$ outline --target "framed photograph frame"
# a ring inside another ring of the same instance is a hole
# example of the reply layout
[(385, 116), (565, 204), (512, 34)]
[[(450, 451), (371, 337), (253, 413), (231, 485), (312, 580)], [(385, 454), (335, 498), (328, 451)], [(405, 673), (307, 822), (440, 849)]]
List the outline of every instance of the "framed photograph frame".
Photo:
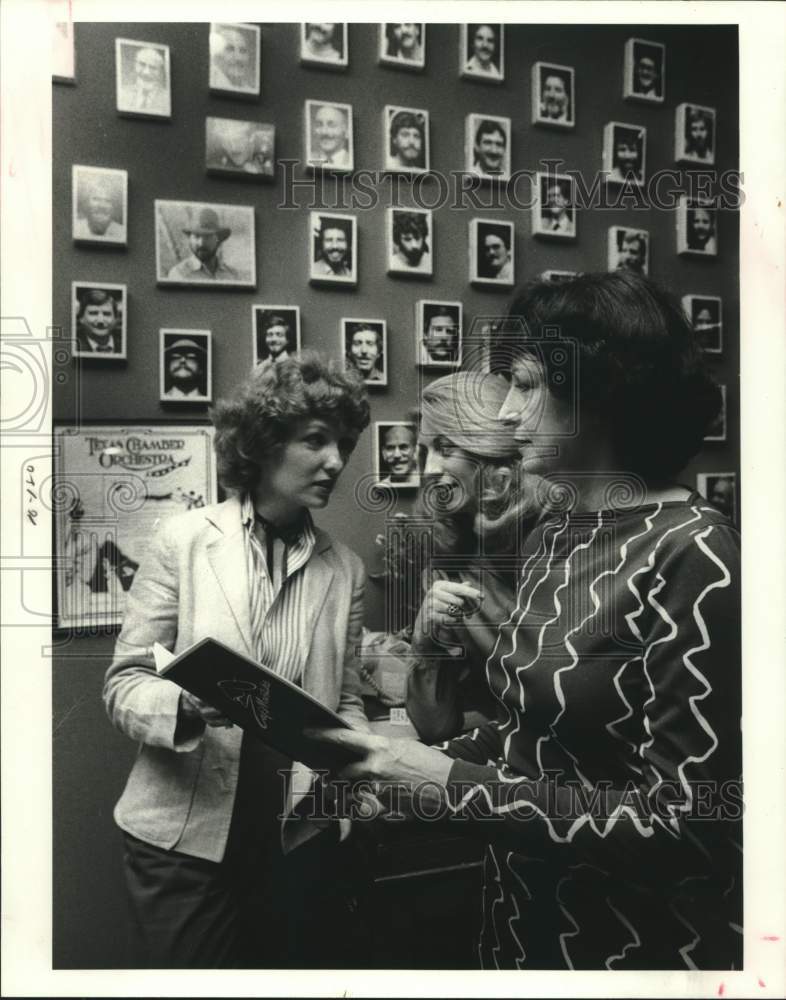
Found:
[(152, 119), (171, 119), (171, 87), (170, 46), (159, 42), (147, 42), (124, 38), (115, 38), (116, 108), (119, 115)]
[(515, 232), (513, 223), (501, 220), (474, 218), (468, 223), (469, 279), (473, 285), (511, 287), (515, 284)]
[(331, 212), (310, 212), (309, 275), (311, 284), (334, 284), (357, 285), (357, 257), (358, 245), (356, 216)]
[(727, 386), (724, 384), (719, 384), (722, 400), (720, 410), (716, 418), (703, 439), (706, 442), (727, 442)]
[(575, 202), (575, 179), (569, 175), (541, 172), (537, 172), (535, 198), (532, 209), (532, 230), (534, 236), (545, 239), (564, 240), (574, 240), (577, 234), (577, 212)]
[(328, 31), (328, 23), (300, 22), (300, 64), (308, 66), (313, 66), (324, 69), (343, 71), (348, 67), (349, 57), (348, 23), (330, 23)]
[(653, 104), (663, 104), (665, 99), (666, 77), (666, 48), (664, 44), (639, 38), (630, 38), (625, 42), (624, 55), (623, 98), (627, 100)]
[(102, 282), (73, 281), (71, 286), (72, 292), (72, 356), (76, 358), (88, 358), (103, 362), (123, 361), (127, 359), (127, 285)]
[(72, 168), (72, 237), (75, 243), (127, 247), (128, 191), (128, 172), (125, 170), (74, 164)]
[(252, 308), (252, 353), (254, 366), (271, 359), (278, 361), (299, 353), (301, 348), (300, 306), (267, 304), (254, 304)]
[(166, 404), (181, 405), (208, 403), (212, 401), (212, 335), (210, 330), (161, 328), (159, 332), (159, 401)]
[(608, 231), (608, 270), (612, 271), (624, 268), (648, 275), (651, 251), (650, 236), (649, 231), (625, 226), (611, 226)]
[(430, 171), (429, 112), (424, 110), (386, 104), (383, 111), (383, 125), (384, 171), (414, 174), (423, 174)]
[(376, 486), (397, 489), (417, 489), (421, 483), (417, 463), (417, 424), (409, 421), (375, 421), (372, 441), (374, 474), (377, 478)]
[(504, 24), (460, 24), (459, 51), (459, 75), (464, 78), (486, 83), (499, 84), (505, 81), (505, 57)]
[(387, 322), (382, 319), (363, 319), (351, 317), (341, 319), (341, 347), (346, 369), (358, 372), (369, 389), (384, 388), (388, 386), (388, 367)]
[(463, 304), (459, 301), (420, 299), (415, 303), (415, 348), (418, 367), (426, 368), (452, 370), (461, 366), (463, 355)]
[(306, 164), (310, 170), (338, 173), (351, 173), (354, 168), (353, 105), (335, 102), (307, 99), (304, 104), (304, 117)]
[(691, 199), (684, 195), (679, 198), (676, 217), (677, 243), (677, 254), (683, 256), (714, 258), (718, 253), (718, 210), (715, 202), (705, 199)]
[(156, 275), (158, 285), (181, 285), (208, 288), (227, 287), (256, 288), (255, 221), (254, 209), (250, 206), (198, 202), (168, 201), (156, 199), (154, 203), (154, 218), (156, 238)]
[(256, 181), (272, 181), (275, 175), (276, 152), (275, 147), (275, 128), (273, 124), (207, 116), (205, 120), (205, 165), (206, 173)]
[(638, 125), (613, 121), (606, 124), (603, 135), (603, 167), (606, 183), (643, 185), (646, 180), (646, 144), (647, 136), (645, 127)]
[(678, 105), (675, 111), (675, 162), (695, 163), (710, 166), (715, 165), (716, 133), (716, 109), (687, 102)]
[(541, 274), (541, 280), (554, 284), (557, 284), (561, 282), (568, 281), (578, 276), (579, 272), (570, 270), (552, 269), (546, 269)]
[(426, 64), (426, 23), (391, 23), (379, 24), (379, 39), (378, 60), (379, 64), (398, 69), (413, 71), (422, 71)]
[(261, 30), (257, 25), (246, 23), (222, 22), (211, 22), (209, 28), (209, 88), (211, 93), (243, 98), (259, 98), (261, 90)]
[(565, 129), (575, 128), (575, 69), (569, 66), (539, 61), (533, 64), (531, 72), (532, 124)]
[(716, 296), (689, 294), (682, 297), (683, 308), (705, 353), (719, 355), (723, 353), (723, 316), (722, 299)]
[(435, 239), (433, 211), (429, 209), (394, 208), (390, 207), (386, 212), (387, 274), (417, 278), (430, 278), (433, 274), (433, 264), (435, 252)]
[(485, 180), (508, 181), (511, 173), (511, 147), (512, 125), (511, 118), (471, 113), (465, 117), (465, 171), (476, 175)]
[(736, 524), (738, 516), (737, 487), (737, 473), (733, 472), (712, 472), (698, 473), (696, 479), (696, 489), (704, 498)]

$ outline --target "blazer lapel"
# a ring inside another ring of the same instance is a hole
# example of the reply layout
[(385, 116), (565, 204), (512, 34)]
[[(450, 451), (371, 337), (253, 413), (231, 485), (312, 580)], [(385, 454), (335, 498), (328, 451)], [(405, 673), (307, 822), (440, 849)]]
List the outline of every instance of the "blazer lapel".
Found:
[(305, 640), (303, 653), (304, 673), (303, 688), (313, 694), (313, 689), (310, 651), (323, 606), (335, 572), (323, 553), (331, 546), (329, 536), (317, 529), (315, 549), (305, 568), (304, 587), (304, 599), (307, 611)]
[(211, 520), (221, 534), (208, 545), (208, 557), (220, 589), (242, 637), (249, 654), (253, 655), (253, 641), (251, 630), (244, 530), (240, 518), (240, 503), (235, 497), (218, 506)]

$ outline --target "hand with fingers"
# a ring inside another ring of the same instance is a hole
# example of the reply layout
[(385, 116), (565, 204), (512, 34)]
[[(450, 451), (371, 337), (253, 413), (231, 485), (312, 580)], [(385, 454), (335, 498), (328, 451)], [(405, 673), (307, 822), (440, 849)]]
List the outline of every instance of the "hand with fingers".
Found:
[(446, 629), (455, 629), (462, 621), (465, 616), (474, 612), (483, 600), (482, 592), (469, 584), (439, 579), (434, 582), (427, 592), (416, 620), (413, 635), (414, 640), (421, 642), (429, 639), (439, 641), (440, 632)]

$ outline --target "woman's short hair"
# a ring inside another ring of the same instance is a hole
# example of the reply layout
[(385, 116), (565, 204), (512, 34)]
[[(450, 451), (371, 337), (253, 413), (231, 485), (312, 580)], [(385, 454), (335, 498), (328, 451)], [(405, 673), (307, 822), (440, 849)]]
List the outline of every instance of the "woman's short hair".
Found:
[[(518, 293), (511, 305), (503, 333), (492, 347), (492, 370), (509, 373), (513, 357), (526, 353), (543, 361), (549, 391), (556, 397), (576, 400), (578, 420), (582, 411), (599, 414), (607, 419), (620, 468), (654, 482), (672, 479), (701, 447), (704, 435), (721, 406), (721, 393), (704, 366), (702, 350), (688, 321), (674, 299), (650, 279), (626, 269), (608, 274), (583, 274), (563, 283), (533, 282)], [(577, 380), (563, 360), (571, 351), (571, 340), (577, 352)], [(554, 351), (556, 333), (566, 341), (567, 351)]]
[(269, 361), (257, 365), (232, 396), (218, 401), (209, 414), (216, 430), (214, 443), (219, 481), (224, 488), (242, 491), (252, 489), (258, 482), (261, 469), (290, 438), (298, 421), (316, 418), (339, 423), (359, 433), (369, 425), (370, 411), (362, 379), (353, 371), (342, 371), (334, 361), (327, 361), (314, 352), (303, 352), (298, 358), (291, 357), (277, 362)]

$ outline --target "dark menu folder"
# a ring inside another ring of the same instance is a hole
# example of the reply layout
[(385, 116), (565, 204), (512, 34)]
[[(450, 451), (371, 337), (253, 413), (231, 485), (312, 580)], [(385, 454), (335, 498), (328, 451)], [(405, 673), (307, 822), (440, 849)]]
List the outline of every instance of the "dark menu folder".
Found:
[(352, 751), (310, 739), (303, 734), (305, 728), (352, 728), (348, 723), (299, 687), (257, 662), (231, 649), (215, 639), (206, 637), (163, 665), (163, 659), (172, 655), (158, 645), (155, 651), (160, 676), (171, 680), (217, 709), (234, 723), (291, 759), (303, 762), (313, 769), (337, 770), (359, 756)]

